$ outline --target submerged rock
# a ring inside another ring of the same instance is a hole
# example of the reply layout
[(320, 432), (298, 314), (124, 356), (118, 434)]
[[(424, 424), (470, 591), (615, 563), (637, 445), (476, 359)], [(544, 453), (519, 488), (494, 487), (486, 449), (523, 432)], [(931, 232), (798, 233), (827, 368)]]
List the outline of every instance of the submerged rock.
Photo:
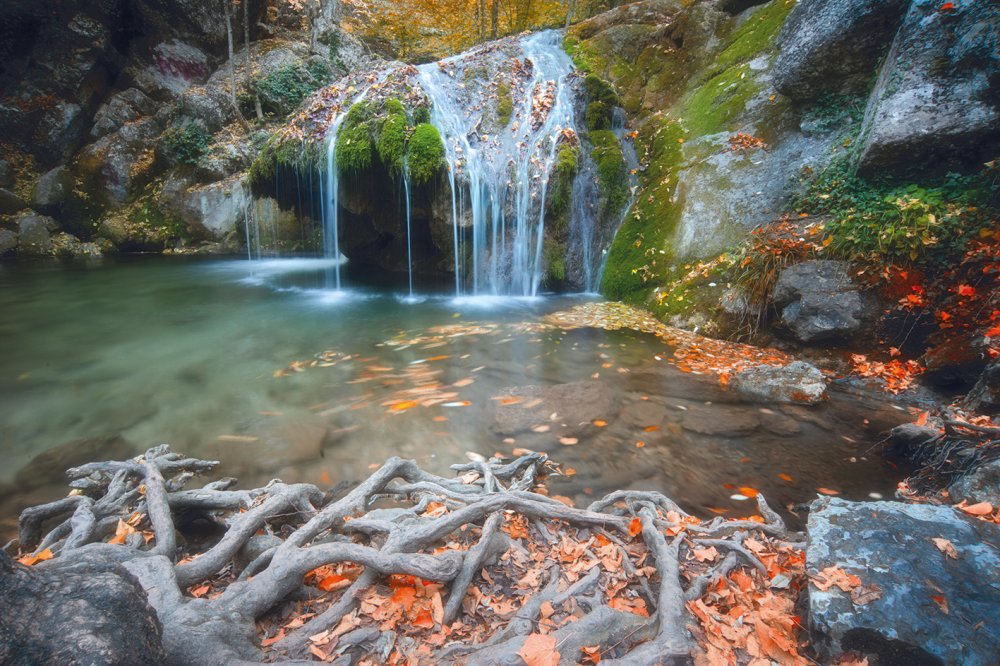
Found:
[(802, 343), (845, 341), (860, 332), (868, 310), (859, 290), (851, 281), (848, 263), (843, 261), (815, 260), (797, 264), (783, 270), (776, 283), (773, 295), (773, 302), (780, 312), (780, 324)]
[(863, 90), (873, 74), (879, 59), (888, 48), (906, 10), (909, 0), (801, 0), (791, 12), (779, 36), (780, 51), (775, 61), (773, 73), (775, 89), (794, 100), (813, 100), (825, 93), (854, 92)]
[(797, 361), (784, 366), (757, 366), (743, 370), (730, 379), (729, 388), (755, 401), (776, 403), (816, 404), (825, 398), (827, 381), (820, 369), (801, 361)]
[[(807, 571), (809, 575), (809, 625), (822, 663), (834, 663), (846, 650), (877, 657), (882, 664), (962, 664), (966, 666), (993, 666), (1000, 651), (1000, 529), (997, 525), (968, 517), (949, 507), (883, 502), (851, 502), (830, 497), (814, 501), (808, 522)], [(826, 568), (835, 567), (861, 580), (850, 594), (834, 585), (823, 591), (815, 584)], [(953, 547), (956, 557), (949, 557), (947, 546)], [(946, 539), (937, 546), (934, 539)]]
[(16, 252), (18, 242), (18, 235), (11, 231), (4, 229), (0, 229), (0, 256)]
[(0, 641), (0, 662), (7, 664), (64, 664), (68, 666), (99, 664), (158, 664), (167, 662), (161, 640), (161, 626), (139, 582), (122, 565), (88, 559), (86, 555), (71, 560), (63, 559), (29, 568), (16, 563), (4, 552), (0, 552)]
[(594, 381), (583, 381), (549, 386), (531, 386), (515, 387), (505, 390), (497, 404), (492, 430), (501, 435), (518, 435), (539, 427), (548, 427), (547, 432), (572, 435), (582, 434), (593, 429), (591, 421), (595, 418), (610, 420), (617, 414), (619, 401), (613, 390), (605, 383)]

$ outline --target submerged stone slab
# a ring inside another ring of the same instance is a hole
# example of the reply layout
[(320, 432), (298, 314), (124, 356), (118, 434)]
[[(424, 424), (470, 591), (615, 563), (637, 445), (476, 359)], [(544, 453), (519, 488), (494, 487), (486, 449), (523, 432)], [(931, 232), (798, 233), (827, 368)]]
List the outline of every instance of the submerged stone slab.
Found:
[[(995, 666), (1000, 650), (1000, 526), (963, 515), (950, 507), (884, 502), (851, 502), (831, 497), (814, 501), (808, 522), (807, 571), (811, 578), (809, 588), (809, 625), (821, 663), (835, 663), (838, 656), (848, 650), (876, 657), (882, 664), (961, 664), (965, 666)], [(876, 585), (878, 598), (864, 599), (833, 586), (823, 592), (811, 577), (834, 566), (859, 578), (862, 586)], [(955, 549), (954, 559), (933, 541), (944, 538)]]
[(824, 399), (827, 385), (827, 381), (822, 372), (814, 366), (805, 362), (797, 361), (784, 366), (758, 366), (749, 368), (738, 373), (730, 381), (730, 388), (752, 400), (771, 403), (785, 403), (814, 404)]

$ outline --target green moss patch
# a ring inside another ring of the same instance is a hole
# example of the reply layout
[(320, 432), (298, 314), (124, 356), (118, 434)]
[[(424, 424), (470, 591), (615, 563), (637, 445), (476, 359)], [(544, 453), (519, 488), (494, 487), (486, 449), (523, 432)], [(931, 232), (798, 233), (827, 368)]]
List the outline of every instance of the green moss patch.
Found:
[(509, 84), (502, 82), (497, 85), (497, 105), (496, 110), (498, 122), (501, 128), (506, 127), (509, 123), (513, 114), (513, 103), (512, 94)]
[(409, 141), (408, 150), (408, 156), (409, 172), (413, 182), (419, 185), (428, 183), (434, 179), (445, 166), (445, 148), (439, 132), (436, 127), (428, 123), (421, 123), (415, 127)]
[(330, 81), (331, 71), (328, 65), (319, 60), (282, 67), (265, 75), (252, 79), (249, 84), (247, 93), (240, 98), (241, 105), (248, 111), (253, 108), (253, 101), (255, 96), (260, 100), (262, 109), (267, 113), (282, 115), (288, 114), (298, 106), (304, 98)]
[(391, 99), (386, 102), (387, 114), (381, 123), (376, 142), (376, 148), (380, 159), (394, 178), (400, 175), (404, 169), (407, 135), (407, 120), (405, 108), (399, 100)]
[(336, 146), (337, 167), (341, 172), (358, 173), (366, 170), (372, 166), (374, 155), (372, 124), (373, 113), (369, 104), (362, 102), (353, 105), (348, 112), (337, 135)]

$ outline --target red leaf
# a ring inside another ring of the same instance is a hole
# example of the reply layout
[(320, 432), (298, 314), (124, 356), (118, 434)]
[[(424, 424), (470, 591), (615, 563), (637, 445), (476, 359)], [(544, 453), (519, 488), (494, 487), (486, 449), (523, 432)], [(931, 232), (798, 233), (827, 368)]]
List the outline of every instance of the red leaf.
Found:
[(938, 11), (944, 12), (951, 11), (955, 10), (955, 6), (954, 2), (948, 2), (943, 3), (940, 7)]
[(424, 609), (419, 612), (413, 622), (414, 626), (428, 629), (432, 629), (435, 624), (433, 617), (429, 609)]
[(629, 535), (633, 537), (637, 535), (642, 531), (643, 527), (641, 519), (636, 517), (630, 521), (628, 531), (629, 531)]
[(324, 578), (318, 583), (317, 587), (324, 592), (343, 588), (351, 584), (351, 580), (343, 575), (333, 574)]
[(560, 659), (560, 654), (556, 649), (556, 639), (552, 636), (534, 633), (527, 637), (517, 654), (523, 659), (528, 666), (557, 666)]
[(976, 292), (975, 288), (969, 285), (960, 285), (958, 288), (958, 294), (964, 297), (969, 297), (974, 296)]

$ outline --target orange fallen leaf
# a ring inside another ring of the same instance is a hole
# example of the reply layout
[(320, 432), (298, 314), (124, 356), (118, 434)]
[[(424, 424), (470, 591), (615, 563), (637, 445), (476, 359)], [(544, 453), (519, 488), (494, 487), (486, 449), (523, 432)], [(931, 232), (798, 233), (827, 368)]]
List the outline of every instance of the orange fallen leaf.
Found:
[(211, 589), (209, 584), (203, 584), (203, 585), (193, 588), (190, 591), (191, 595), (196, 598), (200, 598), (206, 595)]
[(560, 444), (567, 446), (571, 446), (575, 445), (580, 441), (576, 438), (572, 437), (561, 437), (559, 440)]
[(396, 403), (390, 406), (391, 411), (404, 411), (415, 407), (418, 403), (411, 401), (404, 401), (402, 402)]
[(942, 538), (932, 538), (932, 541), (937, 548), (945, 555), (953, 559), (957, 559), (958, 555), (954, 546), (950, 540)]
[(644, 432), (652, 432), (660, 430), (660, 426), (656, 425), (652, 425), (644, 428)]
[(38, 562), (52, 559), (54, 555), (50, 549), (46, 548), (36, 555), (27, 555), (18, 559), (18, 562), (26, 566), (32, 566)]
[(747, 497), (751, 498), (755, 497), (760, 493), (755, 488), (747, 486), (743, 486), (738, 488), (739, 493)]
[(606, 427), (607, 425), (607, 421), (600, 419), (596, 419), (592, 422), (594, 426), (599, 427)]
[(643, 526), (641, 519), (636, 517), (630, 521), (628, 531), (629, 531), (629, 535), (633, 537), (642, 532)]
[(517, 654), (521, 657), (528, 666), (557, 666), (560, 659), (560, 654), (556, 648), (556, 640), (554, 636), (532, 633), (525, 640)]
[(583, 653), (583, 657), (580, 663), (598, 664), (601, 660), (601, 648), (599, 644), (594, 646), (585, 646), (581, 647), (581, 652)]
[(613, 598), (608, 603), (609, 607), (616, 610), (633, 613), (642, 617), (649, 617), (649, 613), (644, 600), (640, 598), (633, 599), (617, 598)]
[(815, 489), (820, 493), (826, 495), (839, 495), (840, 493), (839, 491), (822, 487)]
[(988, 515), (992, 513), (994, 508), (989, 502), (980, 502), (979, 503), (967, 506), (959, 506), (958, 508), (969, 515), (980, 516)]
[(838, 587), (842, 592), (849, 592), (853, 589), (861, 584), (861, 580), (856, 576), (841, 569), (836, 566), (829, 566), (824, 569), (818, 574), (810, 577), (810, 582), (821, 591), (825, 591), (834, 586)]
[(944, 596), (940, 595), (931, 595), (931, 598), (934, 602), (945, 615), (949, 615), (949, 608), (947, 600)]
[(789, 475), (785, 473), (780, 473), (776, 476), (782, 480), (786, 482), (791, 483), (793, 482), (793, 478)]
[(350, 585), (352, 580), (344, 576), (336, 574), (332, 574), (323, 578), (316, 587), (325, 592), (341, 589)]
[(637, 441), (635, 446), (638, 448), (642, 448), (646, 446), (646, 443), (643, 441)]
[(435, 623), (430, 609), (422, 609), (416, 616), (412, 623), (415, 626), (428, 629), (434, 629)]
[(266, 648), (270, 646), (284, 638), (285, 634), (283, 627), (273, 636), (269, 638), (264, 639), (261, 643), (261, 647)]

